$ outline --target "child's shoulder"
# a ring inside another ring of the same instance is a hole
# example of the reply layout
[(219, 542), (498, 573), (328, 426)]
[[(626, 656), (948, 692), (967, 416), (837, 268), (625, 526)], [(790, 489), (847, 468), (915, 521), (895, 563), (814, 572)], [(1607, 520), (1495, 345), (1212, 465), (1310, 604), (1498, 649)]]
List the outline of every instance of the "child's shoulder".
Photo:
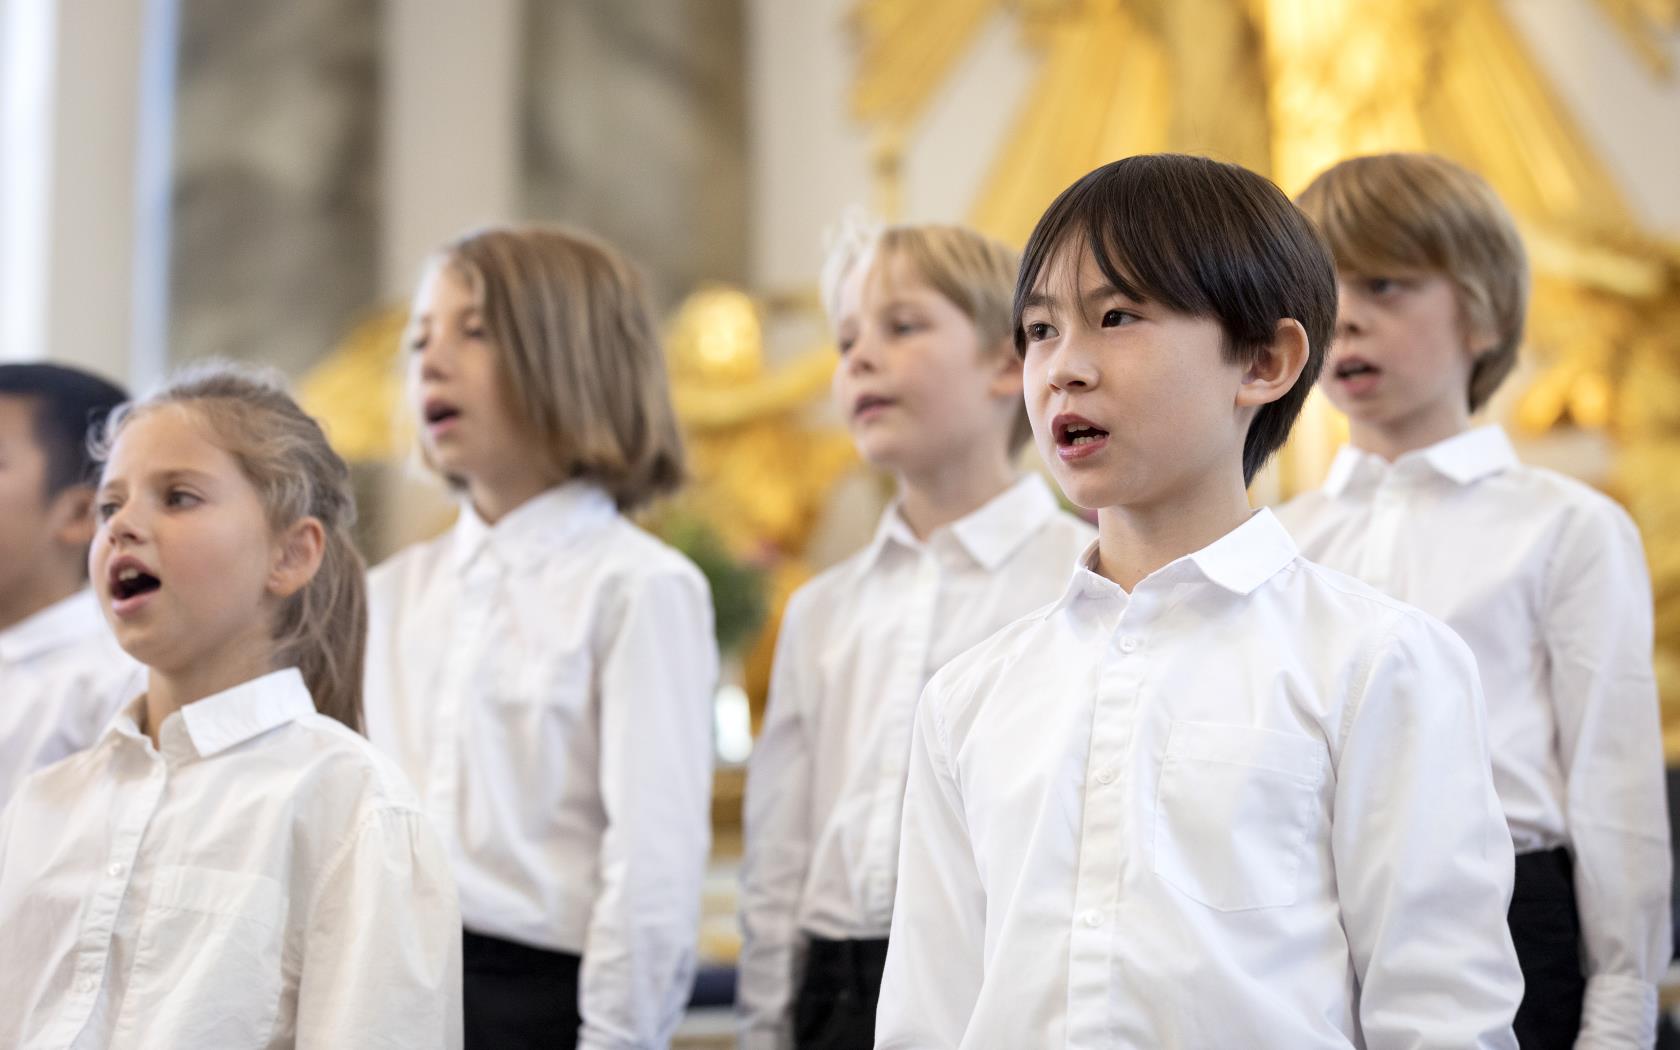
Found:
[(1525, 513), (1552, 516), (1566, 529), (1583, 531), (1596, 536), (1635, 531), (1634, 523), (1625, 509), (1608, 495), (1587, 483), (1546, 467), (1522, 464), (1506, 472), (1498, 479), (1503, 483), (1491, 489), (1505, 499), (1512, 489), (1520, 490)]
[(372, 809), (418, 810), (418, 801), (408, 779), (394, 761), (369, 742), (366, 737), (330, 717), (314, 711), (297, 719), (294, 726), (297, 765), (300, 773), (298, 793), (299, 801), (344, 808), (346, 820)]
[[(1452, 653), (1452, 659), (1474, 665), (1467, 646), (1451, 628), (1424, 610), (1395, 598), (1350, 575), (1301, 557), (1294, 561), (1288, 584), (1299, 591), (1285, 607), (1298, 617), (1302, 648), (1316, 659), (1351, 665), (1366, 665), (1388, 650), (1403, 650), (1415, 653)], [(1322, 625), (1329, 630), (1319, 633), (1313, 625)]]

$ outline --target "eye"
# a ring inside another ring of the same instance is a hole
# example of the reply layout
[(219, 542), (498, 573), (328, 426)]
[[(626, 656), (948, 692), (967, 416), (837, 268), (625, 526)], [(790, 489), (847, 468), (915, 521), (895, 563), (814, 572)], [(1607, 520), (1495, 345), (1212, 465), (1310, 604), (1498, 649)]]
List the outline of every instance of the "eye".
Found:
[(1101, 326), (1105, 328), (1117, 327), (1134, 322), (1138, 319), (1137, 315), (1121, 309), (1110, 309), (1105, 312), (1101, 319)]
[(1395, 279), (1387, 277), (1373, 277), (1366, 280), (1367, 290), (1374, 295), (1384, 295), (1399, 289), (1400, 285)]
[(427, 337), (422, 333), (417, 333), (408, 339), (407, 345), (410, 352), (419, 352), (424, 350), (428, 343)]
[(469, 325), (463, 329), (463, 336), (468, 339), (475, 340), (482, 340), (486, 338), (487, 334), (485, 328), (479, 325)]
[(1038, 342), (1055, 336), (1056, 332), (1053, 326), (1045, 322), (1033, 322), (1024, 324), (1023, 329), (1028, 342)]
[(841, 356), (845, 356), (855, 343), (855, 339), (847, 337), (837, 340), (837, 348), (838, 352)]
[(198, 505), (204, 501), (196, 494), (186, 489), (175, 488), (168, 491), (165, 500), (165, 505), (171, 508), (182, 509)]
[(98, 502), (95, 509), (97, 519), (102, 522), (110, 519), (120, 508), (120, 503), (108, 500)]

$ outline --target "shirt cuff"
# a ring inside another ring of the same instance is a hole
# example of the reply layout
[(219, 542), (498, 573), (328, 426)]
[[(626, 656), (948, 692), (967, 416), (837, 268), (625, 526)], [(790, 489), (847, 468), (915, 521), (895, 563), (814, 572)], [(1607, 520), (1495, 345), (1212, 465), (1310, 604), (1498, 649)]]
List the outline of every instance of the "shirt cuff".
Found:
[(1649, 1050), (1654, 1046), (1658, 1007), (1658, 991), (1654, 984), (1634, 978), (1618, 975), (1596, 975), (1588, 978), (1585, 992), (1582, 1027), (1575, 1043), (1575, 1050)]

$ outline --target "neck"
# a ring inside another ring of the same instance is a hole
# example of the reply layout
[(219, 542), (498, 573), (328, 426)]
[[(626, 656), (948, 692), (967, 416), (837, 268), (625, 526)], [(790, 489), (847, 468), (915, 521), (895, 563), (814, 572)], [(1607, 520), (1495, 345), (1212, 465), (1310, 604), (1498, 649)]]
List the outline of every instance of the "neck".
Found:
[(47, 565), (0, 594), (0, 630), (6, 630), (78, 592), (84, 586), (80, 571), (70, 571), (56, 565)]
[(1401, 456), (1433, 445), (1467, 431), (1472, 426), (1468, 407), (1462, 400), (1454, 399), (1404, 418), (1379, 424), (1350, 419), (1350, 441), (1357, 448), (1392, 462)]
[(214, 657), (195, 659), (175, 668), (150, 667), (144, 704), (146, 720), (145, 730), (155, 746), (159, 743), (160, 728), (166, 719), (186, 706), (275, 671), (273, 645), (265, 635), (226, 645), (223, 652)]
[(505, 516), (554, 486), (551, 480), (534, 473), (518, 472), (501, 477), (469, 480), (467, 487), (468, 495), (477, 514), (488, 524), (494, 524)]
[(1130, 592), (1142, 579), (1175, 560), (1202, 549), (1241, 525), (1252, 512), (1239, 470), (1231, 470), (1194, 488), (1149, 503), (1103, 508), (1098, 513), (1099, 545), (1098, 572)]
[(980, 449), (979, 454), (954, 458), (935, 468), (920, 472), (898, 471), (901, 513), (916, 537), (924, 540), (935, 531), (975, 511), (1008, 488), (1016, 480), (1016, 474), (1007, 457)]

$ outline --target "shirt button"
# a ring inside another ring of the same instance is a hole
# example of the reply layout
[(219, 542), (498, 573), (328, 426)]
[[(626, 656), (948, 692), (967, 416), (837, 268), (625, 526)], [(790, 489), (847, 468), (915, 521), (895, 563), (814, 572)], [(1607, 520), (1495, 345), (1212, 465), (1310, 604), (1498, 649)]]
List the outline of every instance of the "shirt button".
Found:
[(1103, 916), (1101, 912), (1097, 910), (1090, 910), (1085, 913), (1083, 920), (1086, 926), (1092, 928), (1096, 928), (1102, 925), (1103, 920)]
[(124, 871), (124, 866), (120, 863), (113, 863), (108, 866), (107, 871), (108, 875), (113, 878), (120, 877)]
[(1111, 769), (1103, 769), (1097, 775), (1098, 782), (1104, 785), (1108, 785), (1113, 783), (1115, 779), (1115, 772)]
[(1129, 654), (1134, 652), (1138, 646), (1138, 641), (1133, 637), (1127, 636), (1122, 638), (1119, 643), (1119, 647), (1122, 652)]

